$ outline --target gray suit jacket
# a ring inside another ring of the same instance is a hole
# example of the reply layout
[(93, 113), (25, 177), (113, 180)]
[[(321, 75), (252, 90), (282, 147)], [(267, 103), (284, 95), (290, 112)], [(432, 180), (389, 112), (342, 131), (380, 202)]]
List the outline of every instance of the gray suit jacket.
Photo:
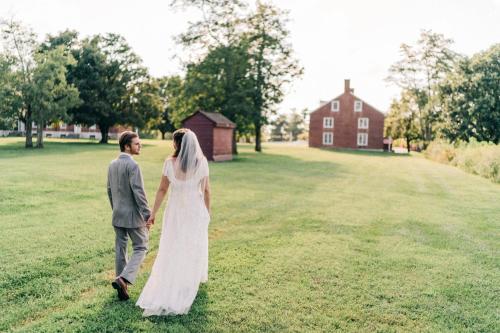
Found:
[(136, 228), (145, 226), (147, 220), (151, 214), (144, 189), (143, 178), (139, 166), (129, 154), (121, 154), (118, 158), (114, 160), (110, 163), (108, 171), (107, 190), (111, 206), (113, 211), (112, 218), (112, 224), (117, 227), (132, 228)]

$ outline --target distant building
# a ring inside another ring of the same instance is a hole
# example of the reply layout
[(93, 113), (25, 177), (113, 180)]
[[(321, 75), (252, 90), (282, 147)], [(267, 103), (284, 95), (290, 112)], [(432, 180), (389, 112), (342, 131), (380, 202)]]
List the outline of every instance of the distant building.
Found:
[(182, 121), (183, 127), (190, 129), (196, 134), (203, 152), (206, 158), (211, 161), (217, 161), (232, 160), (232, 146), (233, 132), (236, 126), (235, 124), (221, 114), (212, 112), (199, 111)]
[[(101, 140), (101, 133), (99, 127), (95, 125), (88, 127), (80, 125), (60, 123), (57, 125), (49, 125), (43, 129), (43, 133), (44, 137), (61, 138), (80, 138)], [(6, 136), (16, 134), (20, 134), (25, 135), (25, 124), (19, 120), (17, 130), (9, 131), (0, 131), (0, 136)], [(108, 136), (112, 139), (117, 139), (119, 134), (120, 133), (126, 130), (130, 130), (130, 128), (119, 126), (114, 126), (109, 129)], [(37, 132), (37, 125), (33, 121), (32, 126), (32, 135), (35, 136)]]
[(309, 147), (322, 147), (383, 150), (384, 146), (384, 139), (383, 135), (384, 127), (384, 114), (358, 97), (353, 94), (354, 90), (350, 88), (350, 80), (345, 80), (345, 84), (344, 93), (327, 102), (321, 100), (319, 108), (314, 111), (310, 114), (309, 133)]

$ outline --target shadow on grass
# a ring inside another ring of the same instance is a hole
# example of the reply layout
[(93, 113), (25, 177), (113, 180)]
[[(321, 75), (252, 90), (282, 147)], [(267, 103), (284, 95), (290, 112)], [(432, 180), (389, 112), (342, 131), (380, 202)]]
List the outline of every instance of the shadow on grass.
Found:
[[(301, 158), (283, 154), (269, 154), (265, 152), (260, 153), (244, 151), (235, 156), (232, 161), (210, 164), (214, 169), (225, 170), (224, 174), (228, 176), (247, 177), (244, 175), (259, 172), (259, 177), (254, 178), (255, 185), (264, 179), (275, 177), (277, 183), (282, 177), (286, 177), (288, 180), (298, 184), (304, 186), (304, 179), (307, 178), (311, 182), (316, 176), (327, 174), (332, 177), (348, 172), (342, 165), (333, 161), (313, 161)], [(232, 168), (238, 169), (240, 174), (233, 174)]]
[(142, 316), (142, 309), (135, 305), (136, 300), (131, 298), (129, 301), (125, 302), (118, 301), (115, 295), (104, 303), (100, 309), (94, 309), (91, 315), (85, 316), (82, 325), (84, 332), (171, 332), (199, 332), (206, 331), (207, 319), (207, 307), (209, 300), (207, 290), (207, 285), (201, 285), (196, 298), (188, 314), (184, 315), (155, 316), (145, 317)]

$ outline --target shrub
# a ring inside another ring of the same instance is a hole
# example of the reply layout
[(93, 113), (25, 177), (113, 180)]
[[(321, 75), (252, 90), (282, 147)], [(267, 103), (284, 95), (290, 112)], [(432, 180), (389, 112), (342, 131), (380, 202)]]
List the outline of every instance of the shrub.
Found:
[(430, 144), (424, 154), (429, 159), (458, 167), (467, 172), (478, 175), (490, 179), (496, 183), (500, 183), (500, 145), (496, 145), (492, 143), (472, 141), (468, 142), (459, 142), (454, 145), (444, 141), (435, 141)]

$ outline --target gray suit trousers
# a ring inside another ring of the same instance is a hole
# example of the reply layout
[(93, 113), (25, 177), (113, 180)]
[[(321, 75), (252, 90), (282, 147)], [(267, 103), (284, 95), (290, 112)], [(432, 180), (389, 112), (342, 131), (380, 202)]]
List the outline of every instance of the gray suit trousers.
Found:
[[(116, 255), (115, 260), (116, 276), (124, 278), (131, 284), (135, 282), (139, 268), (145, 257), (148, 247), (148, 235), (149, 231), (146, 227), (130, 228), (118, 227), (114, 226), (115, 232), (115, 251)], [(131, 237), (133, 252), (129, 261), (127, 257), (127, 252), (128, 238)]]

